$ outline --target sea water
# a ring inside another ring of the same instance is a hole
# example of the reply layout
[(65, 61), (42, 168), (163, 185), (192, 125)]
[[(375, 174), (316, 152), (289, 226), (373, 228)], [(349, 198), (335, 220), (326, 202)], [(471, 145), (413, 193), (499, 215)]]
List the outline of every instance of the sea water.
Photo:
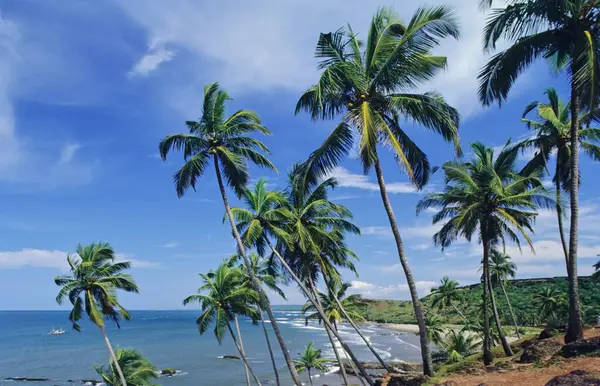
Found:
[[(0, 311), (0, 385), (34, 385), (41, 386), (82, 384), (85, 379), (100, 379), (94, 369), (94, 365), (108, 364), (108, 352), (100, 330), (85, 319), (81, 321), (82, 332), (71, 331), (67, 311)], [(176, 376), (159, 378), (156, 383), (165, 386), (226, 385), (245, 385), (243, 362), (223, 359), (223, 355), (239, 355), (229, 335), (225, 336), (222, 345), (218, 343), (212, 329), (201, 336), (195, 322), (199, 311), (132, 311), (133, 320), (121, 322), (121, 329), (107, 321), (108, 334), (113, 347), (130, 347), (139, 350), (159, 369), (173, 368), (179, 371)], [(297, 357), (309, 342), (314, 342), (316, 348), (322, 349), (323, 356), (334, 359), (334, 353), (322, 326), (315, 321), (305, 324), (304, 315), (295, 306), (275, 308), (275, 315), (282, 334), (293, 357)], [(399, 334), (380, 328), (373, 324), (365, 324), (360, 328), (384, 360), (420, 361), (420, 353), (417, 336), (413, 334)], [(272, 367), (262, 328), (252, 324), (249, 319), (241, 318), (240, 323), (244, 347), (250, 362), (263, 384), (274, 383)], [(349, 325), (343, 324), (338, 327), (341, 334), (360, 360), (371, 361), (375, 359), (362, 340)], [(270, 329), (270, 337), (283, 386), (292, 384), (275, 336)], [(326, 384), (331, 385), (341, 384), (338, 375), (315, 372), (314, 385)], [(4, 380), (10, 377), (31, 377), (48, 378), (49, 382), (17, 382)], [(62, 335), (48, 335), (52, 328), (62, 328), (67, 331)], [(300, 377), (308, 383), (307, 373), (301, 373)]]

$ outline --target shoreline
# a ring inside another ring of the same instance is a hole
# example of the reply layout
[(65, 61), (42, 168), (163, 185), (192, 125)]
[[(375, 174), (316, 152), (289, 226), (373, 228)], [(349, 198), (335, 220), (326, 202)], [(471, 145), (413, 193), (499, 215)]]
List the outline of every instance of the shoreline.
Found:
[(396, 332), (400, 332), (418, 334), (419, 332), (419, 328), (417, 324), (407, 324), (387, 323), (375, 323), (378, 327), (382, 328)]

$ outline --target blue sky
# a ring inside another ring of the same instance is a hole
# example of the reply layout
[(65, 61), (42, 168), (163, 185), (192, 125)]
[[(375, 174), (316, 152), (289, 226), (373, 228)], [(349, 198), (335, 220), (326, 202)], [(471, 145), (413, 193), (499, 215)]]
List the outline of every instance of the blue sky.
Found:
[[(223, 209), (212, 172), (204, 177), (197, 191), (177, 200), (170, 176), (182, 164), (177, 156), (164, 163), (157, 158), (157, 144), (164, 135), (185, 130), (182, 122), (199, 116), (203, 85), (217, 80), (234, 97), (228, 109), (255, 109), (275, 135), (266, 139), (281, 175), (253, 170), (254, 179), (264, 175), (273, 187), (283, 183), (286, 170), (317, 147), (331, 128), (332, 122), (313, 123), (306, 115), (293, 116), (294, 105), (301, 92), (315, 80), (318, 73), (312, 54), (318, 33), (332, 31), (350, 22), (358, 33), (365, 35), (370, 17), (379, 6), (394, 5), (406, 20), (416, 8), (419, 2), (364, 2), (349, 0), (287, 2), (267, 0), (248, 2), (224, 0), (207, 5), (200, 1), (116, 0), (101, 2), (50, 2), (39, 0), (0, 0), (0, 236), (0, 309), (55, 309), (53, 276), (65, 272), (65, 256), (78, 242), (109, 241), (119, 253), (119, 258), (133, 261), (141, 295), (123, 297), (123, 303), (134, 309), (180, 309), (182, 299), (199, 287), (198, 273), (210, 269), (235, 250), (227, 224), (221, 224)], [(445, 41), (436, 53), (449, 56), (449, 68), (422, 90), (437, 89), (462, 113), (461, 138), (464, 146), (476, 140), (496, 146), (528, 134), (519, 118), (524, 105), (541, 97), (544, 89), (553, 84), (567, 98), (564, 79), (550, 74), (544, 63), (538, 63), (520, 79), (503, 108), (481, 108), (476, 98), (476, 74), (488, 55), (481, 51), (480, 33), (485, 20), (474, 2), (452, 0), (462, 25), (461, 41)], [(407, 299), (408, 293), (373, 176), (362, 176), (359, 163), (350, 156), (334, 173), (341, 185), (331, 195), (351, 209), (364, 235), (348, 240), (360, 258), (358, 278), (346, 276), (355, 283), (354, 290), (368, 296)], [(422, 295), (445, 274), (467, 284), (478, 278), (479, 245), (462, 243), (443, 253), (430, 242), (435, 229), (426, 213), (416, 218), (414, 207), (423, 194), (415, 192), (387, 154), (383, 161), (385, 176), (416, 280)], [(540, 213), (535, 240), (537, 255), (507, 247), (519, 267), (519, 277), (565, 275), (553, 213)], [(592, 176), (596, 165), (584, 158), (582, 164), (580, 271), (588, 275), (600, 249), (600, 236), (594, 226), (600, 218), (599, 184)], [(452, 147), (416, 126), (407, 129), (437, 166), (452, 157)], [(289, 290), (290, 304), (301, 303), (300, 294), (293, 288)], [(430, 191), (443, 187), (438, 177), (426, 188)]]

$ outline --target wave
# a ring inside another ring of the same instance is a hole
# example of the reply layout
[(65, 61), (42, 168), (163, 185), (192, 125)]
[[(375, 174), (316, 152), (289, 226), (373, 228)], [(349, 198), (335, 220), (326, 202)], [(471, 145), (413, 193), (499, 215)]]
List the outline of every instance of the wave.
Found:
[(404, 345), (407, 345), (412, 347), (420, 351), (421, 350), (420, 347), (413, 344), (405, 341), (400, 338), (399, 336), (395, 336), (395, 339), (400, 343)]

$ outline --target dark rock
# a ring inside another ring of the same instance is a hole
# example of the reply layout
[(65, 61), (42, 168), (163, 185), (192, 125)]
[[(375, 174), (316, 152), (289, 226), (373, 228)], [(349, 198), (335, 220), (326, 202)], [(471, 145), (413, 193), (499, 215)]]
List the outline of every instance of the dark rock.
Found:
[(543, 340), (539, 341), (535, 341), (523, 348), (523, 352), (520, 358), (519, 357), (519, 362), (524, 363), (532, 363), (536, 362), (545, 361), (549, 359), (561, 350), (562, 344), (558, 342), (551, 340)]
[(81, 381), (81, 384), (86, 385), (97, 386), (104, 382), (93, 380), (89, 380), (85, 379)]
[(377, 380), (375, 384), (376, 386), (380, 386), (384, 385), (389, 386), (421, 386), (426, 382), (428, 378), (421, 374), (389, 374), (381, 379)]
[(564, 345), (561, 351), (560, 350), (560, 355), (564, 357), (569, 358), (575, 357), (583, 355), (588, 355), (596, 353), (600, 356), (600, 337), (593, 337), (595, 338), (585, 339), (581, 340)]
[(15, 381), (32, 382), (46, 382), (50, 380), (51, 379), (46, 378), (30, 377), (7, 377), (9, 378), (5, 378), (5, 380)]
[(556, 330), (549, 328), (545, 328), (545, 329), (541, 331), (538, 337), (540, 340), (552, 338), (557, 332)]
[(172, 368), (165, 368), (167, 369), (162, 369), (160, 372), (161, 375), (170, 376), (172, 376), (176, 374), (177, 372), (177, 370)]
[(600, 386), (600, 379), (585, 371), (581, 370), (575, 370), (568, 374), (556, 377), (550, 380), (545, 386)]
[(222, 356), (222, 359), (236, 360), (240, 360), (241, 358), (237, 356), (233, 355), (226, 355)]

